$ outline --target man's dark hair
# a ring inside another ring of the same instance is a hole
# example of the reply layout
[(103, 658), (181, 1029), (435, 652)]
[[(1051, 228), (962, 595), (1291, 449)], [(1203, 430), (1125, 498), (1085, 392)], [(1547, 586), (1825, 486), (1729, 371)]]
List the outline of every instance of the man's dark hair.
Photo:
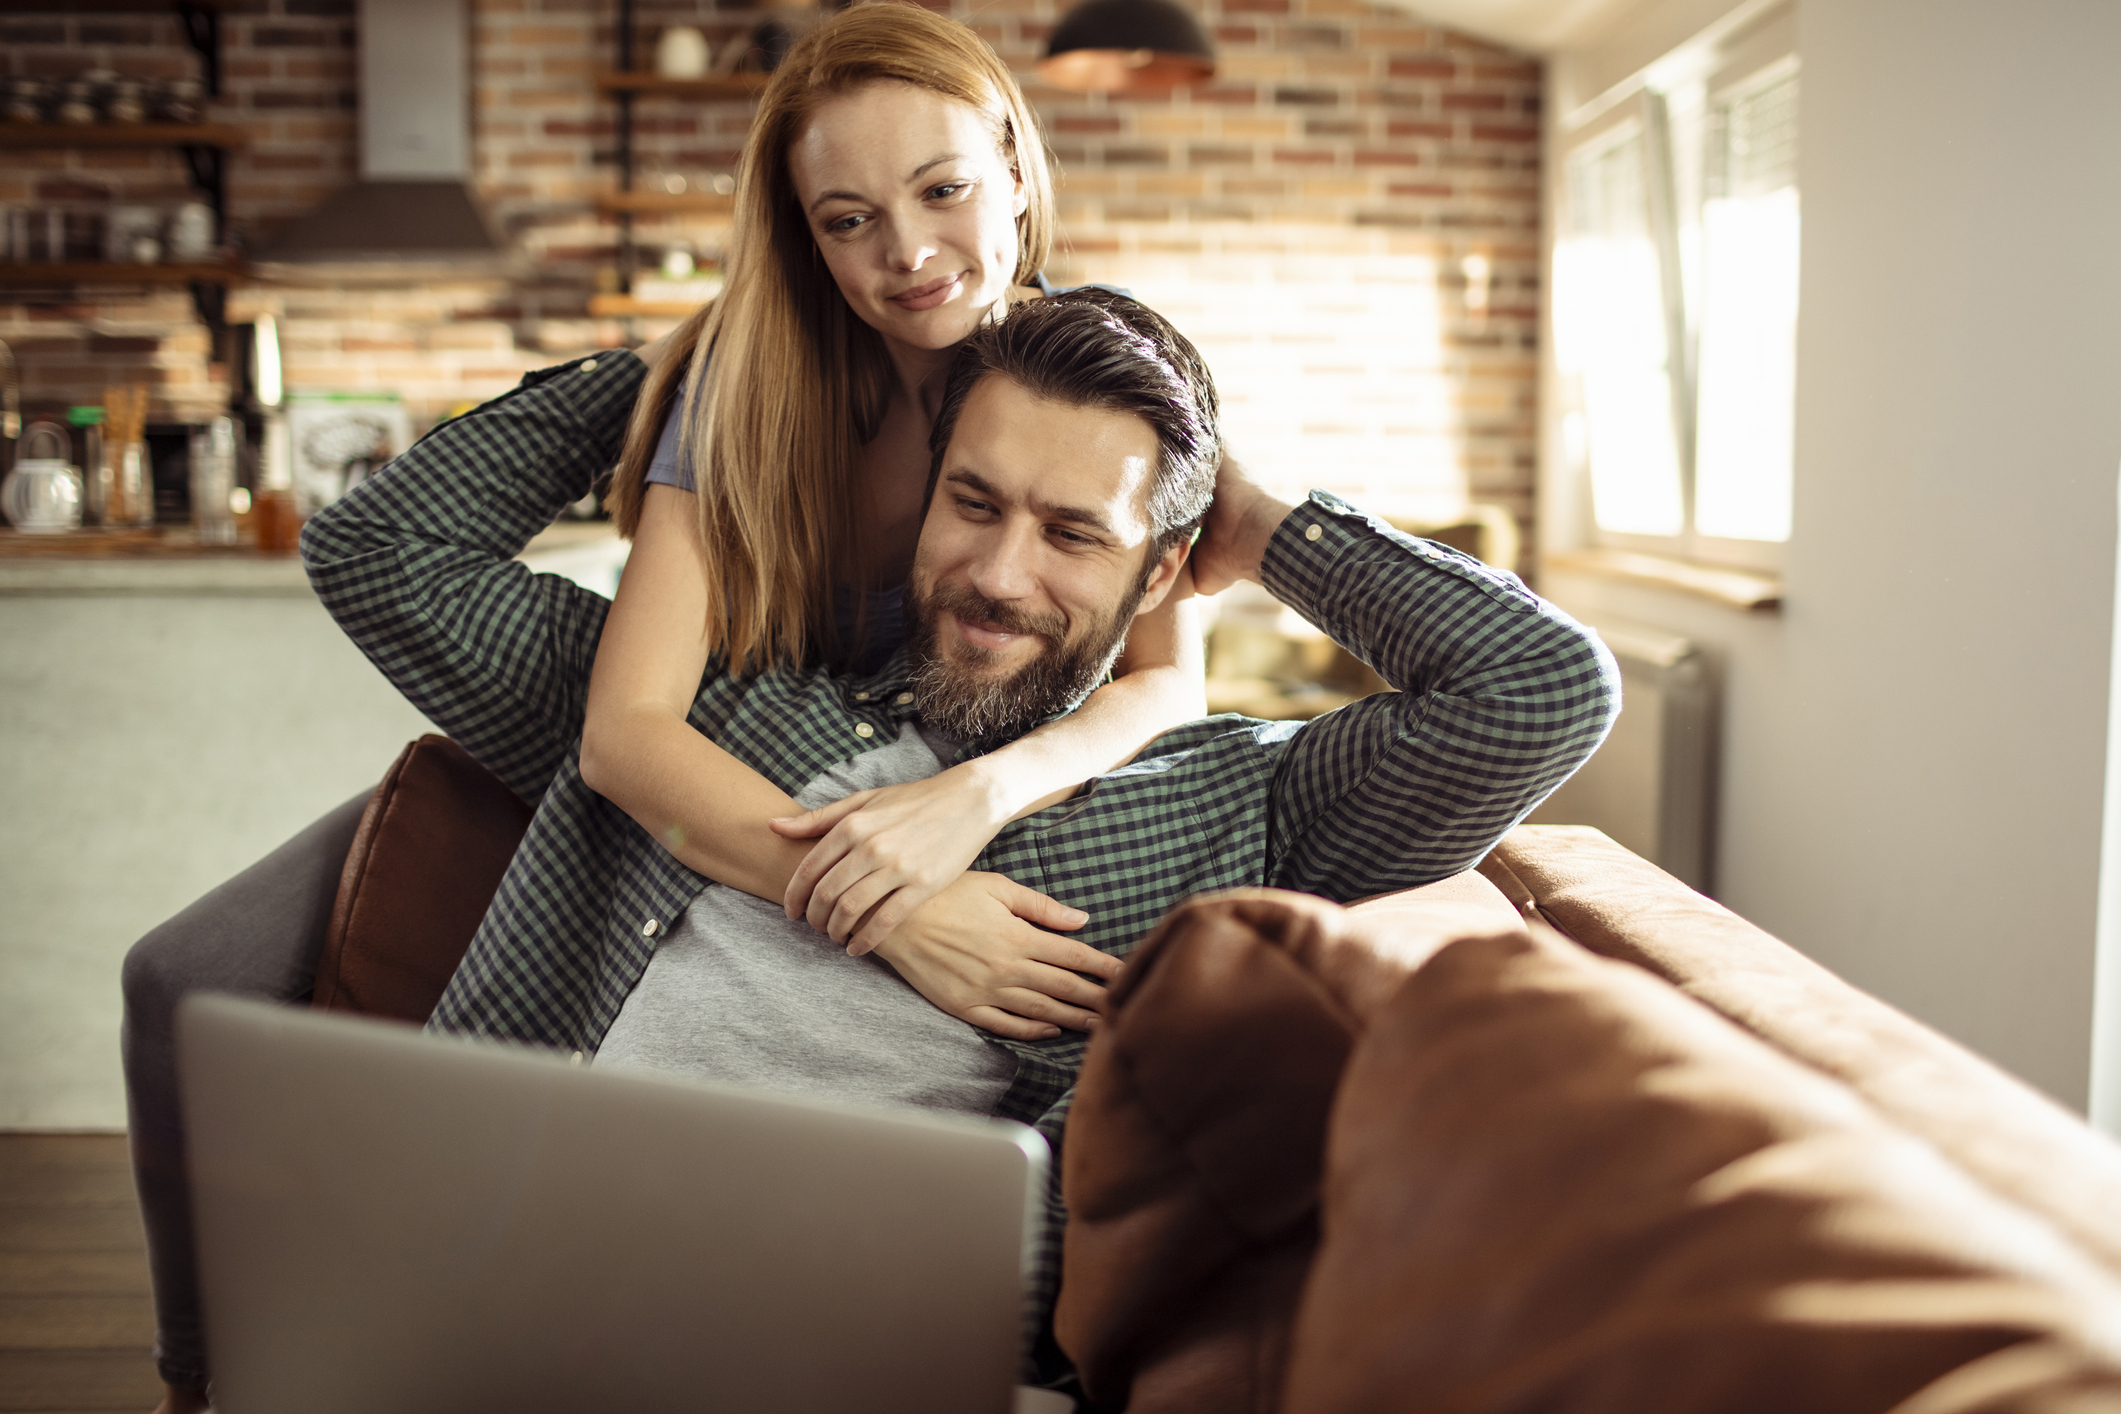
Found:
[(1022, 304), (1000, 320), (976, 330), (957, 352), (931, 433), (931, 463), (926, 494), (931, 500), (957, 419), (971, 390), (989, 374), (1001, 374), (1033, 395), (1065, 405), (1133, 413), (1145, 419), (1157, 436), (1161, 455), (1147, 501), (1152, 540), (1149, 565), (1191, 536), (1208, 509), (1222, 452), (1218, 400), (1211, 374), (1194, 345), (1165, 319), (1131, 297), (1093, 286)]

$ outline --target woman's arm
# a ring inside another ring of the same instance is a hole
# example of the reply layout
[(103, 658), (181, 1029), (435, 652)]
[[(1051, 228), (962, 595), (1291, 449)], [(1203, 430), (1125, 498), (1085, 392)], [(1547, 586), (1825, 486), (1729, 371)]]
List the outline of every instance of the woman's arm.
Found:
[[(592, 671), (580, 758), (583, 781), (625, 811), (686, 866), (718, 882), (767, 899), (780, 897), (811, 846), (765, 829), (768, 819), (797, 812), (797, 802), (686, 722), (710, 655), (704, 638), (705, 592), (691, 525), (690, 494), (651, 484), (616, 601), (607, 617)], [(1080, 927), (1087, 916), (997, 875), (964, 875), (960, 868), (943, 880), (950, 886), (893, 932), (880, 954), (932, 1003), (953, 1016), (1016, 1039), (1044, 1039), (1062, 1025), (1088, 1030), (1104, 991), (1077, 973), (1108, 979), (1120, 969), (1117, 959), (1046, 930)]]
[(1114, 680), (1094, 691), (1079, 709), (986, 756), (960, 764), (925, 781), (859, 793), (803, 815), (773, 822), (775, 831), (792, 841), (822, 837), (795, 871), (783, 899), (790, 918), (803, 917), (859, 955), (888, 937), (917, 907), (963, 873), (1006, 823), (1068, 798), (1088, 779), (1123, 764), (1164, 731), (1205, 714), (1202, 636), (1189, 571), (1184, 570), (1164, 602), (1134, 622)]
[(691, 494), (671, 487), (650, 484), (624, 575), (601, 636), (591, 674), (581, 747), (580, 772), (589, 787), (621, 807), (687, 867), (744, 892), (771, 899), (800, 861), (803, 849), (761, 827), (764, 821), (799, 808), (789, 796), (687, 724), (710, 655), (705, 636), (706, 595), (690, 514)]

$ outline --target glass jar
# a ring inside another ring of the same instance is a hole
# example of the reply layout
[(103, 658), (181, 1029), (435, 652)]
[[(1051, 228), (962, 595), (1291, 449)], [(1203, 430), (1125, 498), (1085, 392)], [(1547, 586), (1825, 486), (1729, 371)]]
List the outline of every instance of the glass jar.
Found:
[(223, 415), (192, 434), (190, 452), (190, 493), (192, 521), (200, 544), (226, 545), (235, 543), (237, 537), (232, 500), (235, 484), (237, 453), (234, 419)]

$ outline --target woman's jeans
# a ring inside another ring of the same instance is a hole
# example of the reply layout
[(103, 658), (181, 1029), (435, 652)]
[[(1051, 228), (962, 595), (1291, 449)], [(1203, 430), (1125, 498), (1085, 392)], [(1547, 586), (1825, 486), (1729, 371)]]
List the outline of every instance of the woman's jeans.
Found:
[(201, 1326), (198, 1275), (183, 1119), (180, 1113), (174, 1051), (174, 1011), (179, 998), (193, 991), (221, 992), (294, 1003), (309, 996), (346, 857), (368, 798), (366, 793), (331, 811), (260, 861), (144, 936), (128, 953), (123, 970), (124, 1014), (121, 1037), (128, 1102), (131, 1152), (146, 1234), (157, 1319), (156, 1362), (165, 1382), (179, 1388), (204, 1392), (208, 1383)]

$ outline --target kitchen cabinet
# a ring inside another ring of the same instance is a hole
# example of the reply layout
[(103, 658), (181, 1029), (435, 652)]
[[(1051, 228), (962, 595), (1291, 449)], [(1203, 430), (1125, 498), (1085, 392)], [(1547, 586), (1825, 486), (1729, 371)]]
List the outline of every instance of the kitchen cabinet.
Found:
[[(315, 598), (295, 558), (240, 555), (15, 557), (0, 543), (0, 956), (0, 1129), (120, 1129), (126, 1124), (118, 1047), (121, 961), (136, 938), (264, 855), (333, 806), (370, 790), (407, 741), (432, 728), (342, 633)], [(625, 549), (607, 526), (558, 525), (524, 555), (525, 562), (611, 594)]]

